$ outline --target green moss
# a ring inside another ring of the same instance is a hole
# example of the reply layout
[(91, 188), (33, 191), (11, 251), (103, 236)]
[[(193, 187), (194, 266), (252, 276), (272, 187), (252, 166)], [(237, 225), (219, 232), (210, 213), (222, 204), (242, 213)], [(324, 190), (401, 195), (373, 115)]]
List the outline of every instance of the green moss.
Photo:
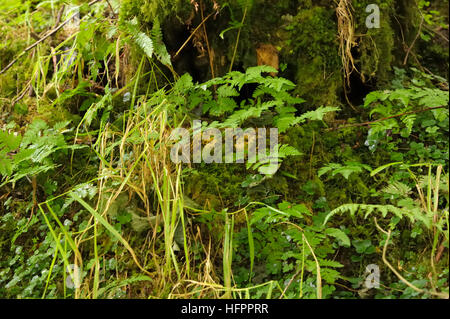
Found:
[(200, 164), (188, 173), (185, 182), (185, 194), (201, 206), (210, 209), (212, 208), (219, 212), (223, 208), (233, 206), (238, 199), (239, 195), (244, 192), (241, 184), (245, 177), (245, 168), (244, 164), (214, 164), (204, 165)]
[(342, 79), (339, 71), (341, 67), (340, 62), (338, 43), (336, 38), (337, 30), (337, 26), (335, 22), (335, 11), (328, 8), (316, 6), (310, 7), (310, 3), (306, 3), (307, 9), (299, 8), (298, 14), (293, 18), (287, 29), (289, 33), (287, 43), (287, 48), (284, 52), (284, 57), (295, 70), (294, 75), (297, 85), (296, 93), (307, 99), (308, 103), (315, 106), (326, 105), (339, 105), (338, 98), (342, 85)]
[[(394, 1), (366, 0), (354, 2), (355, 33), (359, 35), (358, 44), (355, 56), (355, 60), (359, 67), (363, 81), (374, 79), (379, 86), (383, 86), (389, 82), (392, 68), (392, 64), (394, 60), (395, 34), (393, 23), (397, 23), (393, 16), (395, 13), (395, 6)], [(380, 28), (368, 29), (366, 25), (366, 19), (369, 14), (364, 10), (370, 4), (377, 4), (380, 9)]]
[(155, 18), (159, 18), (162, 21), (169, 16), (177, 16), (182, 21), (188, 18), (190, 13), (194, 8), (189, 0), (175, 0), (171, 1), (159, 0), (125, 0), (122, 4), (120, 14), (120, 19), (128, 20), (137, 17), (140, 22), (151, 24)]

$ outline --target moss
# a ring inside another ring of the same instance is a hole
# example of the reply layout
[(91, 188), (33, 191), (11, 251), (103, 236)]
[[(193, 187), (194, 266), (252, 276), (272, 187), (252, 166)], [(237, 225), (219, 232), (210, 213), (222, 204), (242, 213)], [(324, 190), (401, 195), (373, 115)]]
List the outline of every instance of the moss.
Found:
[(324, 7), (315, 6), (309, 7), (309, 3), (306, 3), (307, 9), (299, 8), (297, 15), (292, 18), (292, 22), (287, 26), (288, 36), (286, 49), (283, 56), (288, 63), (289, 67), (294, 69), (294, 77), (297, 84), (296, 93), (306, 99), (310, 105), (316, 106), (325, 105), (339, 105), (338, 98), (342, 85), (342, 81), (340, 73), (340, 59), (338, 55), (338, 44), (336, 40), (337, 28), (335, 21), (335, 15), (334, 11)]
[(198, 164), (187, 176), (185, 180), (185, 194), (201, 206), (210, 209), (214, 209), (219, 212), (222, 208), (234, 206), (235, 203), (244, 190), (240, 185), (245, 178), (245, 168), (244, 164), (212, 164), (206, 165)]
[[(339, 42), (337, 36), (336, 5), (327, 1), (300, 0), (296, 1), (282, 1), (254, 0), (248, 10), (241, 32), (234, 62), (234, 69), (243, 69), (256, 64), (256, 47), (261, 43), (269, 43), (280, 49), (280, 62), (287, 66), (286, 71), (279, 74), (298, 83), (295, 93), (305, 98), (310, 108), (325, 105), (342, 105), (343, 81), (342, 66), (339, 54)], [(357, 66), (360, 71), (363, 81), (370, 81), (381, 87), (390, 81), (392, 65), (401, 61), (395, 61), (394, 47), (398, 46), (399, 29), (393, 15), (407, 7), (412, 7), (407, 0), (359, 0), (353, 2), (353, 10), (358, 45), (353, 52)], [(122, 4), (121, 19), (129, 19), (136, 16), (144, 24), (150, 25), (156, 17), (162, 21), (166, 45), (170, 51), (177, 51), (189, 34), (189, 30), (201, 22), (201, 16), (189, 0), (178, 0), (169, 5), (159, 0), (127, 0)], [(244, 10), (241, 6), (242, 1), (216, 1), (222, 8), (217, 16), (208, 20), (205, 24), (211, 49), (214, 53), (214, 68), (216, 77), (227, 72), (233, 56), (238, 33), (237, 29), (228, 30), (222, 39), (218, 35), (230, 26), (230, 22), (239, 23), (242, 19)], [(379, 4), (381, 11), (381, 28), (368, 30), (364, 22), (368, 14), (365, 10), (366, 6), (373, 3)], [(409, 9), (404, 20), (410, 25), (414, 24), (417, 10)], [(213, 12), (213, 1), (205, 1), (204, 15)], [(196, 54), (187, 56), (189, 65), (195, 66), (198, 58)], [(208, 72), (202, 72), (198, 80), (207, 80), (212, 74)], [(187, 51), (196, 51), (194, 47), (187, 47), (179, 58)], [(209, 70), (208, 64), (197, 67)]]
[(430, 10), (433, 10), (433, 14), (429, 14), (433, 25), (428, 25), (426, 26), (422, 37), (418, 39), (417, 47), (415, 51), (421, 61), (421, 63), (434, 73), (448, 79), (449, 73), (449, 62), (448, 37), (449, 11), (449, 4), (448, 0), (444, 0), (442, 1), (430, 3)]
[[(441, 61), (448, 61), (448, 43), (443, 42), (440, 36), (432, 32), (427, 31), (422, 27), (422, 36), (416, 39), (421, 21), (421, 15), (415, 0), (392, 0), (386, 1), (374, 0), (353, 1), (355, 15), (356, 33), (361, 35), (357, 49), (357, 61), (364, 80), (372, 80), (380, 88), (386, 87), (392, 78), (392, 66), (405, 67), (404, 60), (407, 48), (415, 42), (412, 48), (408, 64), (421, 68), (422, 63), (432, 68), (435, 73), (447, 77), (448, 69), (448, 62), (443, 66)], [(367, 29), (365, 22), (366, 16), (365, 7), (370, 4), (377, 4), (380, 8), (380, 29)], [(437, 20), (447, 21), (444, 25), (448, 25), (448, 1), (444, 1), (437, 4), (433, 4)], [(438, 66), (434, 61), (440, 61)], [(432, 29), (436, 26), (427, 26)]]
[[(275, 1), (263, 0), (254, 0), (252, 9), (248, 11), (241, 31), (233, 69), (243, 69), (256, 64), (256, 48), (259, 43), (269, 43), (280, 50), (280, 62), (288, 67), (279, 74), (297, 83), (295, 94), (308, 100), (302, 107), (302, 111), (324, 105), (341, 106), (346, 103), (343, 99), (343, 80), (342, 65), (339, 49), (338, 29), (334, 2), (322, 0)], [(365, 177), (352, 177), (353, 190), (343, 190), (341, 180), (327, 180), (327, 188), (317, 176), (317, 169), (331, 162), (360, 161), (376, 166), (388, 158), (388, 154), (370, 154), (363, 158), (365, 152), (363, 134), (360, 129), (350, 129), (321, 134), (322, 124), (318, 123), (290, 130), (283, 140), (298, 149), (305, 155), (286, 159), (280, 169), (296, 176), (297, 181), (282, 175), (247, 192), (240, 186), (248, 173), (242, 165), (219, 165), (197, 166), (186, 181), (187, 195), (200, 204), (215, 208), (233, 206), (240, 194), (254, 196), (283, 194), (288, 200), (304, 197), (313, 202), (319, 196), (326, 196), (332, 206), (352, 200), (360, 192), (358, 196), (367, 197), (369, 193), (365, 186)], [(402, 32), (408, 44), (417, 33), (418, 11), (412, 4), (414, 0), (352, 0), (357, 45), (352, 51), (363, 82), (370, 83), (371, 88), (384, 88), (393, 78), (392, 67), (401, 65), (405, 54), (401, 36)], [(195, 12), (190, 1), (176, 0), (171, 7), (157, 0), (126, 0), (123, 5), (121, 14), (123, 18), (139, 17), (140, 21), (150, 24), (155, 17), (163, 19), (163, 30), (169, 51), (178, 50), (193, 28), (201, 22), (200, 12)], [(223, 8), (218, 15), (205, 23), (210, 46), (214, 52), (215, 75), (219, 76), (227, 72), (233, 55), (238, 32), (236, 28), (226, 32), (223, 39), (217, 36), (230, 25), (230, 21), (241, 22), (243, 10), (238, 1), (217, 1), (222, 8), (228, 2), (228, 7)], [(377, 29), (367, 29), (366, 20), (368, 14), (365, 10), (368, 4), (379, 4), (381, 12), (381, 27)], [(182, 52), (195, 51), (185, 56), (187, 64), (194, 65), (198, 59), (195, 48), (191, 45)], [(428, 57), (445, 55), (438, 45), (428, 47)], [(314, 186), (314, 195), (310, 195), (303, 188), (307, 182)], [(205, 1), (205, 14), (212, 12), (213, 1)], [(212, 74), (204, 71), (199, 80), (207, 80)], [(397, 19), (401, 22), (403, 30), (401, 32)], [(202, 69), (209, 69), (208, 65), (202, 65)]]
[(327, 200), (329, 207), (337, 207), (342, 204), (350, 202), (370, 202), (370, 191), (367, 186), (374, 182), (367, 173), (357, 174), (352, 174), (348, 181), (339, 175), (332, 177), (326, 175), (318, 177), (318, 170), (329, 163), (359, 162), (366, 163), (375, 168), (389, 161), (389, 154), (379, 151), (375, 154), (369, 153), (364, 145), (364, 132), (361, 132), (361, 128), (352, 128), (336, 131), (325, 131), (322, 123), (314, 122), (290, 129), (282, 142), (287, 143), (298, 149), (304, 155), (300, 156), (289, 157), (284, 160), (280, 170), (295, 176), (296, 179), (287, 178), (288, 187), (283, 194), (286, 200), (296, 201), (300, 200), (311, 204), (323, 197)]
[(157, 18), (162, 21), (170, 16), (177, 16), (181, 21), (185, 21), (188, 18), (190, 13), (194, 8), (192, 3), (188, 0), (175, 0), (171, 1), (159, 0), (125, 0), (122, 4), (119, 18), (123, 20), (128, 20), (137, 17), (140, 22), (150, 24)]
[[(393, 1), (367, 0), (363, 1), (358, 1), (354, 4), (355, 14), (355, 25), (356, 33), (362, 35), (359, 39), (359, 45), (357, 49), (356, 59), (363, 81), (368, 81), (374, 78), (379, 86), (383, 86), (389, 82), (392, 68), (392, 64), (394, 60), (395, 32), (393, 28), (393, 23), (396, 23), (392, 16), (395, 14)], [(380, 28), (367, 29), (366, 20), (368, 13), (365, 12), (365, 8), (370, 4), (377, 4), (380, 8)]]

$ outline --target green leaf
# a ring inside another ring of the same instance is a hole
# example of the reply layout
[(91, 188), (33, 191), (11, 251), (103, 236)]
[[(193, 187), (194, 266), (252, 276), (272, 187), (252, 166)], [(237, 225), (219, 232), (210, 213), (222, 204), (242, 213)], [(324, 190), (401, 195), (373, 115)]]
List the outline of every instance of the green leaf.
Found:
[(0, 175), (4, 176), (8, 176), (12, 174), (12, 170), (13, 168), (11, 160), (3, 158), (4, 159), (0, 158)]
[(339, 111), (341, 109), (337, 107), (319, 107), (319, 108), (313, 111), (308, 112), (300, 116), (300, 121), (303, 121), (307, 119), (311, 120), (315, 120), (322, 121), (324, 116), (328, 113), (331, 112)]
[(350, 240), (348, 236), (341, 230), (336, 228), (327, 228), (325, 231), (326, 234), (330, 236), (334, 237), (340, 240), (343, 244), (343, 246), (350, 247)]
[(376, 91), (369, 93), (365, 98), (364, 103), (364, 107), (368, 107), (371, 103), (384, 98), (388, 95), (384, 92), (380, 91)]
[(217, 93), (219, 97), (230, 97), (239, 96), (239, 94), (235, 88), (233, 86), (229, 85), (222, 85), (217, 89)]
[(275, 124), (279, 131), (279, 133), (284, 133), (290, 127), (298, 123), (299, 122), (299, 118), (292, 114), (287, 114), (289, 115), (281, 116), (277, 117), (275, 120)]
[(153, 21), (153, 27), (152, 25), (151, 35), (154, 45), (154, 53), (158, 60), (163, 64), (167, 66), (172, 66), (171, 57), (167, 50), (167, 49), (163, 41), (163, 37), (160, 25), (159, 19), (155, 18)]
[(393, 162), (395, 163), (390, 163), (379, 167), (373, 170), (370, 174), (370, 176), (374, 176), (376, 175), (387, 168), (392, 166), (397, 165), (403, 164), (403, 162)]
[(330, 165), (322, 167), (318, 170), (318, 177), (320, 177), (325, 174), (333, 170), (334, 168)]
[(357, 253), (362, 254), (371, 254), (375, 251), (374, 246), (373, 246), (371, 241), (367, 239), (368, 240), (354, 240), (352, 243), (355, 248)]
[(4, 149), (5, 148), (7, 152), (9, 152), (15, 150), (19, 147), (22, 140), (22, 136), (19, 134), (15, 135), (15, 134), (2, 131), (0, 131), (0, 150)]
[(146, 55), (150, 58), (153, 56), (154, 48), (152, 39), (144, 33), (140, 31), (138, 27), (138, 23), (136, 18), (134, 18), (134, 19), (130, 21), (126, 21), (121, 24), (126, 32), (131, 35), (134, 40), (139, 47), (144, 51)]
[(279, 147), (278, 154), (279, 157), (283, 158), (287, 156), (299, 156), (303, 154), (295, 148), (286, 144), (284, 144)]

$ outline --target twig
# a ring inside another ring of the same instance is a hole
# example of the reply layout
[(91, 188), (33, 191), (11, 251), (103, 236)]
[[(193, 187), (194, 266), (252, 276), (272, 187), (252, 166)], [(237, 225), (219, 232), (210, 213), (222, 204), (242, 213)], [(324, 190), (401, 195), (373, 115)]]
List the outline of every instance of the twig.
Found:
[(317, 288), (316, 286), (317, 299), (322, 299), (322, 280), (319, 262), (309, 242), (304, 234), (304, 230), (299, 226), (293, 223), (289, 222), (282, 222), (279, 224), (288, 224), (293, 226), (300, 230), (302, 233), (302, 237), (304, 241), (307, 245), (315, 261), (316, 265), (316, 282)]
[(229, 72), (231, 72), (233, 67), (234, 61), (236, 56), (238, 44), (239, 42), (241, 30), (244, 23), (247, 12), (247, 7), (245, 7), (242, 20), (241, 22), (241, 26), (239, 28), (235, 45), (232, 58), (230, 65)]
[(63, 13), (65, 8), (65, 5), (62, 5), (57, 15), (56, 21), (55, 22), (55, 26), (56, 26), (60, 23), (62, 16)]
[(358, 111), (355, 107), (351, 102), (349, 99), (348, 94), (347, 88), (347, 84), (345, 82), (343, 86), (344, 90), (344, 95), (347, 102), (352, 109), (356, 112), (358, 112)]
[(425, 24), (424, 27), (430, 31), (441, 37), (444, 41), (449, 42), (449, 39), (447, 37), (436, 30), (430, 27)]
[(194, 30), (191, 34), (179, 49), (175, 54), (174, 57), (176, 57), (187, 44), (189, 41), (198, 30), (209, 18), (210, 17), (215, 13), (213, 12), (212, 12), (205, 18), (203, 20)]
[(115, 13), (113, 8), (109, 0), (106, 0), (107, 3), (109, 7), (112, 12), (112, 14), (115, 16), (113, 17), (117, 17), (116, 13)]
[(281, 295), (279, 298), (280, 299), (282, 299), (284, 296), (287, 290), (290, 286), (296, 277), (301, 273), (303, 269), (301, 268), (298, 269), (298, 270), (292, 277), (286, 286)]
[[(203, 30), (207, 47), (208, 54), (211, 71), (211, 74), (212, 78), (215, 78), (215, 75), (213, 63), (213, 58), (210, 47), (207, 33), (206, 26), (207, 25), (203, 24)], [(201, 16), (202, 20), (204, 19), (203, 2), (202, 0), (200, 7), (201, 11)]]
[(327, 129), (327, 131), (330, 131), (339, 130), (344, 128), (355, 127), (367, 126), (371, 124), (383, 121), (394, 118), (400, 117), (405, 115), (414, 114), (415, 114), (431, 110), (443, 108), (445, 108), (448, 106), (439, 106), (435, 107), (432, 107), (420, 110), (407, 112), (391, 116), (373, 121), (366, 122), (353, 124), (345, 125), (339, 127)]
[[(14, 59), (4, 68), (0, 71), (0, 75), (4, 73), (10, 68), (27, 52), (38, 45), (38, 44), (42, 42), (54, 34), (70, 21), (79, 13), (77, 12), (73, 14), (66, 20), (58, 26), (52, 30), (46, 35), (39, 40), (34, 43), (26, 48)], [(90, 6), (100, 1), (101, 0), (92, 0), (88, 5)]]
[(31, 84), (31, 80), (29, 80), (25, 87), (19, 95), (12, 100), (11, 105), (14, 106), (14, 104), (21, 100), (27, 92), (28, 91), (29, 93), (29, 89), (33, 86)]
[(441, 293), (429, 291), (426, 291), (417, 287), (405, 279), (389, 262), (386, 257), (387, 246), (388, 246), (391, 234), (391, 230), (387, 231), (386, 231), (379, 226), (376, 218), (374, 218), (375, 226), (382, 232), (387, 235), (383, 249), (382, 255), (382, 259), (386, 266), (404, 283), (409, 287), (414, 290), (420, 293), (427, 293), (433, 295), (438, 296), (442, 298), (448, 299), (449, 295), (445, 293)]
[(421, 33), (422, 27), (424, 20), (423, 14), (421, 20), (417, 34), (407, 51), (406, 55), (403, 62), (403, 65), (406, 65), (410, 51), (411, 51), (415, 44), (415, 43), (420, 35)]

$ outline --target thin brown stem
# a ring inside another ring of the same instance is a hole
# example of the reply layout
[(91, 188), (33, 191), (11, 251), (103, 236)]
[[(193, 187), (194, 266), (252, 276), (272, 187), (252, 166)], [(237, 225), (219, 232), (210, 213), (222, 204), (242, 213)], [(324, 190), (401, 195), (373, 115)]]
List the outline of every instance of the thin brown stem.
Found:
[(176, 57), (182, 50), (187, 44), (194, 35), (202, 26), (214, 13), (215, 12), (211, 13), (205, 18), (202, 21), (193, 31), (187, 39), (175, 54), (174, 57)]
[(345, 125), (334, 128), (327, 129), (327, 131), (331, 131), (338, 130), (351, 127), (358, 127), (372, 125), (370, 124), (376, 123), (390, 119), (399, 117), (411, 114), (415, 114), (425, 112), (431, 110), (443, 108), (445, 108), (448, 106), (436, 106), (438, 107), (433, 107), (427, 108), (420, 110), (407, 112), (387, 117), (383, 118), (373, 121), (371, 121), (360, 123)]

